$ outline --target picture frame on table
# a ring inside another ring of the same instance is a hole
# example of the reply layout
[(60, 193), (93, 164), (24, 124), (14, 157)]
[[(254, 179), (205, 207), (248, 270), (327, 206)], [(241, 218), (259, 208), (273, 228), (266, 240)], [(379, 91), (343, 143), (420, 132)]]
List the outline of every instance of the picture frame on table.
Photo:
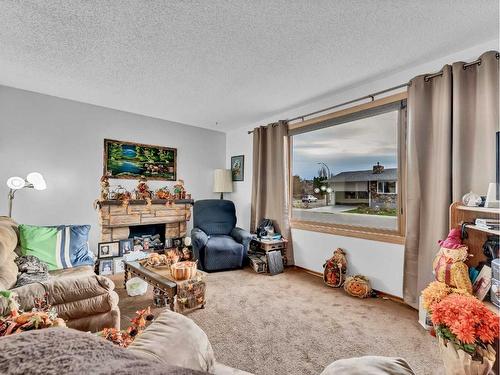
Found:
[(172, 247), (179, 248), (183, 246), (183, 242), (184, 238), (183, 237), (180, 237), (176, 238), (172, 238)]
[(124, 263), (123, 262), (123, 258), (119, 257), (121, 258), (113, 258), (113, 270), (114, 274), (124, 273), (125, 271)]
[(131, 238), (127, 239), (121, 240), (119, 242), (119, 248), (120, 252), (119, 256), (122, 256), (131, 252), (134, 250), (134, 240)]
[(99, 275), (103, 275), (104, 276), (109, 275), (113, 275), (114, 271), (114, 261), (111, 257), (111, 259), (101, 259), (99, 262)]
[(236, 156), (232, 156), (231, 159), (231, 167), (232, 181), (244, 181), (244, 155), (238, 155)]
[(104, 242), (98, 243), (98, 258), (100, 259), (111, 258), (120, 256), (120, 245), (119, 241), (114, 241), (112, 242)]

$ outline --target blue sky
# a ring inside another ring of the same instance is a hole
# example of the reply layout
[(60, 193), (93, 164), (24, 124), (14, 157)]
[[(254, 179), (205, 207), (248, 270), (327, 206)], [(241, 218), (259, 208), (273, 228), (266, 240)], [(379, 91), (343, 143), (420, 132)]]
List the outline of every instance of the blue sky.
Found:
[(397, 168), (397, 127), (398, 111), (393, 111), (387, 113), (307, 133), (297, 135), (293, 137), (293, 175), (298, 175), (302, 178), (311, 179), (317, 175), (320, 167), (317, 163), (322, 162), (328, 165), (332, 174), (337, 174), (344, 171), (363, 170), (372, 169), (373, 165), (379, 162), (387, 168)]

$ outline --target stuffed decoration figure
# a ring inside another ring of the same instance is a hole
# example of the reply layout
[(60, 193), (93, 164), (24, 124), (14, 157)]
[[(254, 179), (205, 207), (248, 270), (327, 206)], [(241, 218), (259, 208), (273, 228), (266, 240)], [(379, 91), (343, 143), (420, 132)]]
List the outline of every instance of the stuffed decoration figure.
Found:
[(345, 256), (345, 252), (340, 248), (337, 248), (334, 252), (332, 257), (326, 261), (323, 266), (324, 270), (324, 274), (323, 277), (325, 284), (331, 287), (338, 288), (344, 284), (347, 267), (347, 261)]
[(179, 179), (173, 188), (174, 192), (174, 193), (177, 199), (185, 199), (186, 197), (186, 191), (184, 185), (184, 180), (180, 179)]
[(110, 186), (109, 182), (109, 178), (107, 175), (103, 175), (100, 180), (101, 189), (100, 196), (100, 200), (103, 201), (109, 199), (109, 186)]
[(352, 296), (360, 298), (365, 298), (369, 297), (372, 293), (372, 289), (368, 278), (362, 275), (357, 275), (353, 276), (349, 276), (346, 280), (344, 285), (344, 289), (346, 293)]
[(140, 199), (147, 199), (151, 200), (152, 194), (147, 183), (147, 179), (143, 176), (140, 177), (136, 192), (137, 197), (135, 198)]
[(445, 283), (452, 287), (466, 290), (468, 293), (472, 293), (472, 285), (469, 277), (468, 268), (465, 262), (468, 257), (468, 247), (462, 244), (460, 229), (455, 228), (450, 231), (447, 238), (438, 242), (440, 246), (440, 250), (436, 255), (433, 261), (433, 272), (437, 281)]

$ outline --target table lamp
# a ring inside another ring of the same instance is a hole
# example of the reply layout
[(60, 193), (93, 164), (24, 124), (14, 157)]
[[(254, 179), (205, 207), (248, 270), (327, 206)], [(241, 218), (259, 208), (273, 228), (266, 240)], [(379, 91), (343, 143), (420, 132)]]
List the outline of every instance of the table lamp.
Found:
[(31, 188), (37, 190), (45, 190), (47, 186), (45, 181), (43, 177), (39, 172), (33, 172), (29, 173), (25, 179), (17, 176), (10, 177), (7, 181), (7, 185), (10, 189), (8, 194), (9, 206), (8, 204), (9, 210), (8, 216), (11, 217), (12, 215), (12, 204), (15, 194), (15, 192), (24, 188)]
[(223, 199), (223, 193), (228, 192), (233, 192), (232, 179), (232, 174), (231, 170), (225, 169), (214, 169), (214, 175), (213, 192), (220, 193), (220, 199)]

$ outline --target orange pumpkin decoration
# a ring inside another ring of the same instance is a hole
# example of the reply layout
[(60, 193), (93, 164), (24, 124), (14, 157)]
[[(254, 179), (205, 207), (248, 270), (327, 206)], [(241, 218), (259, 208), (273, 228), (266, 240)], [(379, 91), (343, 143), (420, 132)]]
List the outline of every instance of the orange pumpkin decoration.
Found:
[(369, 280), (368, 278), (362, 275), (357, 275), (353, 276), (348, 276), (344, 284), (344, 289), (346, 293), (352, 296), (360, 298), (366, 298), (370, 296), (372, 291)]

